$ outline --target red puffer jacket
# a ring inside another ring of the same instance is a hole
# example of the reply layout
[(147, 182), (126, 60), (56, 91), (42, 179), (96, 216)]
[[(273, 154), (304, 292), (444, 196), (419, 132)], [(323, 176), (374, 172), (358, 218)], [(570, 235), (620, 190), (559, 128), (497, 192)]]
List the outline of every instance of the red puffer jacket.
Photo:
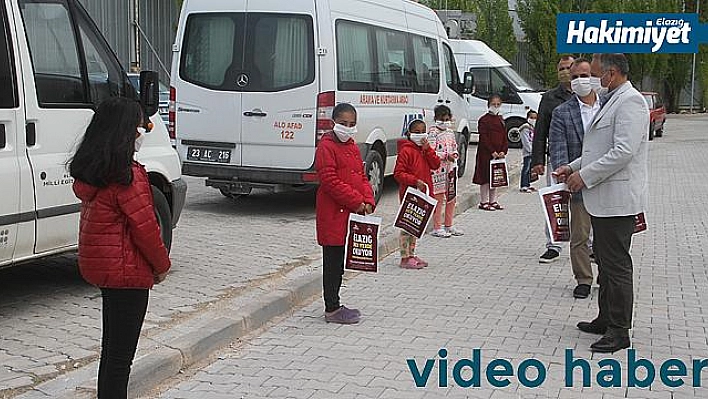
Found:
[(399, 184), (399, 198), (402, 199), (405, 194), (406, 189), (410, 186), (415, 188), (419, 179), (424, 181), (428, 187), (428, 194), (433, 197), (432, 171), (437, 170), (440, 166), (440, 160), (434, 149), (430, 147), (425, 150), (407, 138), (398, 142), (398, 155), (394, 171), (394, 178)]
[(325, 134), (317, 148), (315, 158), (315, 165), (320, 183), (317, 193), (316, 202), (316, 225), (318, 243), (323, 246), (341, 246), (345, 245), (349, 213), (356, 212), (362, 203), (370, 204), (374, 208), (375, 203), (372, 189), (365, 174), (362, 159), (357, 145), (351, 139), (344, 144), (330, 134)]
[(104, 188), (99, 188), (78, 180), (74, 181), (73, 190), (82, 203), (79, 238), (79, 269), (84, 279), (91, 284), (104, 288), (152, 288), (155, 275), (168, 271), (171, 265), (168, 253), (162, 241), (156, 218), (154, 213), (152, 192), (146, 171), (142, 165), (134, 163), (132, 167), (133, 181), (129, 186), (114, 184)]

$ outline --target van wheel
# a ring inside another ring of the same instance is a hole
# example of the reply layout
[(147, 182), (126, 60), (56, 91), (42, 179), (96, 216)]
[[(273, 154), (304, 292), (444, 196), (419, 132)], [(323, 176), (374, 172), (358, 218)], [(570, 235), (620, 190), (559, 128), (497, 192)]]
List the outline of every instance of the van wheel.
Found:
[(154, 186), (151, 186), (152, 190), (154, 205), (154, 209), (163, 242), (169, 253), (171, 248), (172, 238), (172, 216), (169, 204), (164, 194)]
[(523, 120), (516, 118), (511, 118), (506, 121), (505, 124), (507, 131), (508, 146), (511, 148), (521, 148), (522, 145), (521, 140), (521, 133), (519, 128), (524, 122)]
[(224, 196), (230, 199), (235, 200), (243, 196), (248, 195), (246, 194), (236, 194), (232, 193), (227, 190), (223, 188), (219, 188), (220, 193)]
[(378, 203), (383, 191), (384, 173), (384, 165), (382, 156), (377, 150), (371, 149), (367, 154), (365, 162), (366, 164), (366, 173), (374, 195), (375, 202)]
[(654, 139), (654, 123), (651, 123), (649, 127), (649, 133), (648, 140), (650, 140), (650, 141)]
[(458, 162), (458, 177), (462, 177), (465, 172), (467, 160), (467, 156), (468, 144), (469, 140), (467, 135), (463, 133), (460, 137), (460, 141), (458, 143), (458, 151), (459, 155)]

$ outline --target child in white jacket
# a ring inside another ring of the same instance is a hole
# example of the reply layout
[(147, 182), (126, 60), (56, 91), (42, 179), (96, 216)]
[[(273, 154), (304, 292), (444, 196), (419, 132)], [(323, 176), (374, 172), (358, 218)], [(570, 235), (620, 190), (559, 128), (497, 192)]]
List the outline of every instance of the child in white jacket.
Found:
[[(448, 189), (450, 185), (450, 173), (457, 173), (457, 160), (459, 156), (455, 134), (452, 128), (452, 114), (450, 108), (444, 105), (438, 105), (434, 110), (435, 123), (428, 131), (429, 139), (441, 161), (441, 167), (433, 172), (433, 193), (438, 202), (433, 215), (434, 230), (431, 234), (436, 237), (442, 237), (459, 236), (464, 234), (462, 230), (453, 227), (453, 220), (456, 202), (456, 198), (448, 198)], [(444, 226), (442, 217), (444, 207)]]

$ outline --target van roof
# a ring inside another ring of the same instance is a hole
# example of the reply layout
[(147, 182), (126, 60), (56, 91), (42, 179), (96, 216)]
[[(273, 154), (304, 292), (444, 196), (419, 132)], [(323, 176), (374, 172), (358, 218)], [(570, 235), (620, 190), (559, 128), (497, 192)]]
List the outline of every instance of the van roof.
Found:
[(493, 50), (484, 42), (477, 40), (455, 40), (451, 39), (450, 43), (454, 53), (457, 54), (466, 54), (464, 70), (466, 70), (471, 67), (476, 66), (483, 66), (496, 67), (511, 66), (511, 64)]

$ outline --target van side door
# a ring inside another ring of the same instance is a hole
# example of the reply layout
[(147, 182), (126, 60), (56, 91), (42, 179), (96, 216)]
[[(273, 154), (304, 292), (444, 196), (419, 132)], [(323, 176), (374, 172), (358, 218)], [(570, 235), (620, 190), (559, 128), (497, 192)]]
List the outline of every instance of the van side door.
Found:
[(21, 17), (26, 31), (18, 41), (26, 40), (25, 47), (30, 50), (21, 55), (25, 79), (26, 120), (25, 137), (28, 158), (31, 166), (36, 200), (36, 231), (35, 254), (71, 247), (77, 243), (78, 222), (80, 203), (72, 191), (73, 180), (69, 174), (66, 165), (78, 145), (92, 115), (95, 104), (108, 97), (125, 94), (125, 75), (114, 56), (83, 9), (73, 0), (19, 0)]
[(12, 262), (17, 240), (18, 224), (26, 217), (33, 222), (33, 214), (22, 215), (20, 204), (20, 176), (19, 159), (22, 155), (18, 143), (18, 126), (22, 126), (23, 116), (21, 111), (19, 87), (16, 69), (16, 59), (17, 49), (13, 46), (10, 10), (6, 9), (5, 2), (0, 2), (0, 184), (3, 188), (2, 202), (0, 200), (0, 265)]

